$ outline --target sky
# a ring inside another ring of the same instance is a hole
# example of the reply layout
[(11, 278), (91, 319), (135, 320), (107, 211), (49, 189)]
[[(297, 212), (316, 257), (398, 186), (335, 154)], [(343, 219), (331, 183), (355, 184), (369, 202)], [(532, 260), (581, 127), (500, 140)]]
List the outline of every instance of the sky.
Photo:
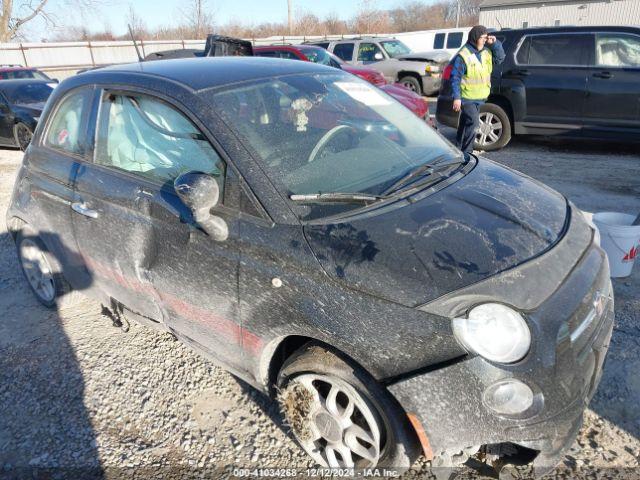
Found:
[[(132, 5), (136, 13), (143, 18), (148, 28), (153, 29), (161, 25), (177, 24), (181, 20), (179, 12), (187, 2), (176, 0), (101, 0), (104, 4), (96, 10), (81, 14), (75, 9), (69, 7), (69, 0), (50, 0), (51, 9), (59, 19), (59, 24), (70, 25), (84, 25), (91, 31), (102, 31), (107, 25), (117, 36), (127, 32), (126, 19), (129, 5)], [(215, 24), (223, 24), (234, 19), (246, 24), (257, 24), (265, 22), (285, 22), (287, 18), (287, 0), (241, 0), (237, 1), (221, 0), (207, 0), (213, 12)], [(294, 13), (305, 12), (313, 13), (321, 18), (332, 12), (342, 19), (349, 19), (356, 13), (361, 2), (357, 0), (293, 0)], [(36, 39), (52, 37), (55, 32), (38, 22), (29, 27), (29, 37)], [(409, 2), (409, 0), (374, 0), (374, 4), (381, 9), (389, 9)]]

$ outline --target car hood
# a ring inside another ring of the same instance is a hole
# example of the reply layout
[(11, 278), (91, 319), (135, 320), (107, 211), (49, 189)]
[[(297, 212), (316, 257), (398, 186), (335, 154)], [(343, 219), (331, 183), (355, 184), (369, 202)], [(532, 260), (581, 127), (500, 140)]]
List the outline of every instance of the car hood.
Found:
[(445, 63), (450, 60), (450, 55), (446, 52), (412, 52), (412, 53), (403, 55), (396, 57), (398, 60), (426, 62)]
[(14, 104), (14, 110), (17, 112), (21, 112), (33, 117), (39, 117), (44, 109), (45, 102), (38, 102), (40, 103), (20, 104)]
[(550, 248), (559, 240), (565, 227), (568, 206), (565, 198), (537, 181), (485, 159), (480, 159), (472, 170), (461, 179), (419, 200), (394, 208), (383, 208), (334, 223), (306, 225), (304, 229), (306, 238), (326, 273), (348, 287), (409, 306), (416, 306), (511, 268), (537, 256)]

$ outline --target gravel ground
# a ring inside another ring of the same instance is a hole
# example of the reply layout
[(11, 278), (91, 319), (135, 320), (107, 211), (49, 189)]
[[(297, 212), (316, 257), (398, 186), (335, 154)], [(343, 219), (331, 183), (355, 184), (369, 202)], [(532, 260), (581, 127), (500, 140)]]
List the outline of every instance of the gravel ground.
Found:
[[(146, 478), (213, 477), (237, 467), (291, 467), (304, 468), (311, 465), (279, 420), (277, 405), (225, 371), (208, 362), (170, 336), (134, 324), (126, 334), (100, 315), (99, 305), (89, 299), (56, 312), (40, 306), (30, 292), (18, 268), (13, 244), (0, 220), (0, 454), (0, 478), (27, 477), (29, 467), (51, 468), (52, 477), (86, 478), (93, 474), (105, 478)], [(614, 282), (617, 306), (616, 325), (602, 383), (591, 405), (579, 438), (555, 476), (561, 478), (616, 476), (639, 477), (640, 443), (640, 327), (637, 322), (640, 310), (640, 268), (636, 267), (632, 277)], [(506, 149), (486, 156), (548, 183), (575, 201), (582, 209), (640, 212), (639, 155), (630, 147), (596, 145), (591, 147), (540, 140), (515, 141)], [(0, 149), (0, 213), (6, 210), (21, 152)], [(426, 464), (422, 460), (415, 466), (421, 476), (427, 476)]]

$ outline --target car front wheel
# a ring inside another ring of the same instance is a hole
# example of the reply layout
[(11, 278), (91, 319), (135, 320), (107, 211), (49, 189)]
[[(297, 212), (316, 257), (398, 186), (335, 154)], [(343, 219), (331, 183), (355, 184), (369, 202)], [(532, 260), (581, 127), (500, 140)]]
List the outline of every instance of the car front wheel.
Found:
[(280, 371), (278, 378), (279, 401), (285, 418), (299, 444), (319, 465), (332, 468), (381, 468), (390, 467), (401, 470), (408, 469), (419, 454), (418, 440), (402, 410), (390, 394), (362, 369), (322, 346), (310, 343), (291, 356)]
[(33, 132), (31, 130), (25, 123), (19, 122), (14, 127), (14, 137), (16, 144), (22, 151), (26, 150), (33, 136)]
[(493, 151), (502, 148), (508, 144), (511, 138), (511, 122), (509, 117), (503, 108), (495, 104), (489, 103), (485, 103), (480, 107), (479, 124), (474, 145), (475, 150)]
[(399, 81), (400, 84), (419, 95), (422, 95), (422, 87), (419, 80), (412, 76), (403, 76)]

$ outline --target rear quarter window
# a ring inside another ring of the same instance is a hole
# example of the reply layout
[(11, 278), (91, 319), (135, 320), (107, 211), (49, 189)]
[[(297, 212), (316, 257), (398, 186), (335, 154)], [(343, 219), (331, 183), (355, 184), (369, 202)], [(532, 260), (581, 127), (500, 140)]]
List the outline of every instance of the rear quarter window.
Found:
[(91, 90), (85, 88), (68, 95), (60, 101), (49, 121), (45, 136), (44, 144), (49, 147), (66, 153), (81, 154), (84, 152), (85, 144), (85, 131), (82, 120), (90, 103), (90, 96)]
[(463, 38), (463, 32), (453, 32), (448, 34), (446, 48), (448, 49), (452, 49), (461, 47)]

